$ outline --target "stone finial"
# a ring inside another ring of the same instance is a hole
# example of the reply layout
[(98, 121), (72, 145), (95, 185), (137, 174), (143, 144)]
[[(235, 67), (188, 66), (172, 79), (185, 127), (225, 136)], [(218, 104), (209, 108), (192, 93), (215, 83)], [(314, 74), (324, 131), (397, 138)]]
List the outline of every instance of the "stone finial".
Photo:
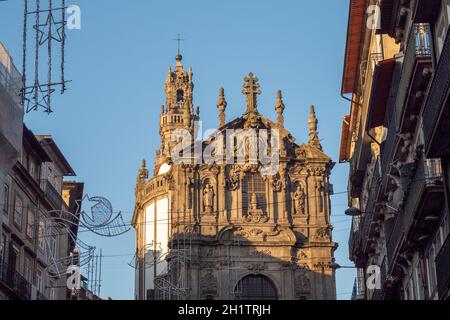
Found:
[(258, 82), (258, 78), (254, 76), (252, 72), (250, 72), (248, 76), (244, 78), (243, 91), (242, 91), (246, 96), (247, 107), (246, 114), (254, 113), (258, 113), (257, 108), (257, 95), (261, 94), (260, 85)]
[(225, 116), (225, 111), (227, 106), (227, 102), (225, 98), (225, 95), (224, 88), (221, 87), (219, 90), (219, 99), (217, 103), (217, 107), (219, 110), (219, 126), (221, 127), (225, 125), (226, 115)]
[(284, 102), (283, 104), (283, 99), (281, 90), (278, 90), (277, 93), (277, 101), (275, 105), (275, 110), (277, 113), (277, 123), (280, 128), (282, 128), (284, 125), (284, 117), (283, 113), (285, 108)]
[(143, 159), (141, 164), (141, 168), (139, 169), (138, 178), (138, 184), (139, 184), (145, 181), (149, 176), (149, 172), (147, 168), (146, 167), (146, 161), (147, 160)]
[(322, 150), (322, 146), (321, 146), (318, 134), (317, 126), (318, 124), (318, 120), (315, 113), (315, 108), (313, 104), (310, 108), (310, 113), (308, 121), (309, 129), (309, 144), (319, 149), (320, 150)]

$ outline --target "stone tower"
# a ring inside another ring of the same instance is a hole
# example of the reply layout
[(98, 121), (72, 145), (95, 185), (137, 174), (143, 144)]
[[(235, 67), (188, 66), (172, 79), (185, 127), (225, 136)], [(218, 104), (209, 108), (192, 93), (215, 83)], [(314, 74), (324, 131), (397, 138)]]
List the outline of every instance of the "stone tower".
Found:
[[(136, 202), (132, 225), (136, 230), (136, 299), (335, 299), (335, 276), (331, 266), (336, 245), (332, 240), (330, 196), (333, 190), (328, 178), (334, 163), (323, 151), (320, 143), (315, 110), (311, 107), (308, 123), (309, 143), (297, 144), (284, 125), (285, 106), (281, 91), (277, 92), (275, 106), (277, 121), (271, 121), (259, 112), (257, 97), (262, 93), (258, 79), (251, 73), (244, 79), (243, 90), (246, 106), (241, 117), (225, 124), (227, 103), (224, 89), (220, 88), (217, 106), (219, 113), (219, 128), (214, 136), (205, 141), (192, 141), (183, 151), (184, 162), (178, 163), (174, 151), (179, 141), (171, 136), (175, 130), (183, 130), (188, 137), (194, 133), (199, 114), (194, 112), (192, 71), (183, 70), (182, 59), (178, 54), (174, 71), (169, 69), (166, 85), (166, 106), (162, 107), (160, 124), (161, 146), (157, 153), (154, 177), (149, 179), (145, 161), (140, 168), (136, 185)], [(202, 162), (196, 162), (189, 151), (198, 147), (203, 154)]]

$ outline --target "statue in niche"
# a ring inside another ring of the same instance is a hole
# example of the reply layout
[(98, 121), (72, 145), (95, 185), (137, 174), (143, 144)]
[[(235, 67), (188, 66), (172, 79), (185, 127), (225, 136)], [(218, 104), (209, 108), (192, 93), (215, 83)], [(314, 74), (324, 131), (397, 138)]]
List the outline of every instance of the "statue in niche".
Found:
[(298, 214), (305, 214), (306, 200), (306, 194), (303, 188), (299, 183), (293, 196), (295, 205), (295, 213)]
[(212, 186), (208, 183), (204, 186), (203, 191), (203, 199), (204, 211), (210, 213), (214, 212), (213, 211), (214, 203), (214, 198), (215, 194)]

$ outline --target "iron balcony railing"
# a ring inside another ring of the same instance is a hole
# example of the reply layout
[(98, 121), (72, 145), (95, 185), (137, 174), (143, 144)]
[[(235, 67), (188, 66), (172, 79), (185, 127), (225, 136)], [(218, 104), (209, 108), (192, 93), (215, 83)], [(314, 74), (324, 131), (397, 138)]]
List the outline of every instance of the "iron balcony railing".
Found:
[(41, 180), (41, 187), (47, 197), (50, 201), (55, 207), (58, 210), (62, 208), (62, 197), (61, 195), (51, 183), (50, 181), (46, 180)]
[(6, 284), (6, 286), (10, 288), (20, 299), (27, 300), (31, 300), (31, 290), (32, 286), (27, 280), (14, 269), (9, 267), (8, 264), (0, 259), (0, 281)]
[(405, 213), (403, 223), (406, 232), (407, 231), (417, 213), (418, 204), (421, 200), (426, 188), (437, 186), (441, 186), (443, 182), (441, 159), (425, 159), (423, 156), (418, 162), (405, 202)]
[(395, 103), (395, 108), (398, 120), (402, 119), (402, 115), (405, 111), (405, 103), (407, 99), (407, 95), (410, 90), (412, 84), (411, 83), (418, 63), (423, 62), (431, 64), (432, 60), (432, 36), (431, 34), (430, 25), (426, 23), (417, 23), (412, 26), (408, 39), (405, 51), (399, 86)]
[(400, 244), (403, 235), (407, 233), (416, 214), (417, 214), (418, 202), (422, 201), (422, 196), (426, 188), (438, 186), (442, 184), (442, 167), (440, 159), (425, 159), (423, 155), (418, 161), (411, 183), (406, 195), (404, 209), (400, 210), (397, 216), (393, 230), (390, 235), (386, 235), (387, 240), (387, 253), (389, 265), (391, 267), (394, 260), (395, 260), (396, 250)]
[(429, 154), (435, 130), (438, 124), (439, 117), (449, 90), (450, 80), (450, 73), (449, 69), (450, 63), (450, 27), (447, 32), (446, 38), (438, 64), (430, 88), (429, 93), (422, 112), (423, 122), (424, 141), (427, 148), (426, 152), (428, 156), (432, 156)]
[(435, 262), (436, 266), (437, 284), (438, 292), (441, 297), (449, 288), (450, 284), (450, 236), (448, 236), (441, 250), (436, 258)]

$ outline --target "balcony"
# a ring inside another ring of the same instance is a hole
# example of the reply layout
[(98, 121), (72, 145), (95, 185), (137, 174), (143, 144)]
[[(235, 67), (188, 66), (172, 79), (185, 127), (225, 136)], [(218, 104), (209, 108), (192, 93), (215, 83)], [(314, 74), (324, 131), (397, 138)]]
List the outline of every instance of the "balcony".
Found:
[(55, 210), (61, 210), (63, 201), (61, 195), (50, 182), (51, 181), (45, 180), (41, 180), (41, 187), (44, 192), (44, 193), (47, 198), (51, 203), (54, 206)]
[(405, 198), (404, 209), (398, 213), (393, 229), (387, 243), (387, 253), (390, 271), (397, 260), (397, 253), (403, 249), (410, 249), (411, 246), (419, 247), (425, 244), (420, 241), (428, 239), (427, 236), (431, 234), (434, 227), (435, 229), (435, 215), (439, 215), (444, 205), (444, 193), (441, 163), (439, 159), (426, 159), (422, 156), (417, 162), (415, 171)]
[(25, 278), (16, 271), (9, 267), (6, 263), (2, 263), (0, 259), (0, 282), (3, 282), (8, 288), (18, 299), (27, 300), (31, 300), (31, 290), (32, 286)]
[(436, 258), (435, 262), (436, 266), (437, 281), (437, 285), (439, 296), (440, 298), (449, 290), (450, 282), (450, 236), (448, 236), (441, 250)]
[(429, 24), (423, 23), (415, 23), (411, 28), (406, 46), (400, 80), (395, 105), (396, 115), (399, 120), (397, 131), (403, 133), (414, 132), (417, 125), (417, 120), (420, 113), (427, 88), (432, 75), (432, 37)]
[(450, 84), (450, 74), (449, 70), (450, 60), (450, 28), (449, 28), (441, 55), (429, 91), (427, 100), (426, 100), (422, 114), (423, 120), (423, 124), (424, 140), (426, 148), (426, 155), (430, 158), (440, 158), (450, 154), (450, 102), (447, 98)]

